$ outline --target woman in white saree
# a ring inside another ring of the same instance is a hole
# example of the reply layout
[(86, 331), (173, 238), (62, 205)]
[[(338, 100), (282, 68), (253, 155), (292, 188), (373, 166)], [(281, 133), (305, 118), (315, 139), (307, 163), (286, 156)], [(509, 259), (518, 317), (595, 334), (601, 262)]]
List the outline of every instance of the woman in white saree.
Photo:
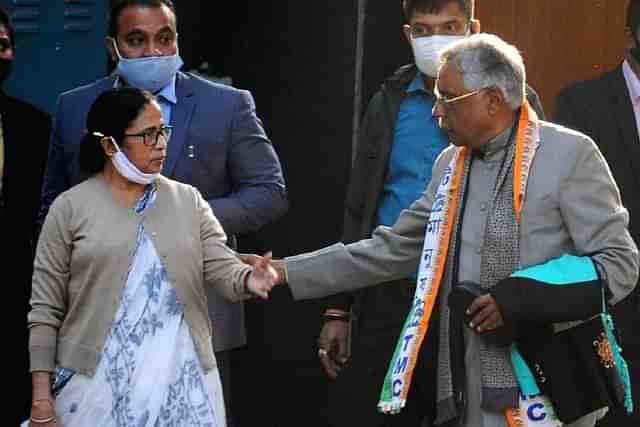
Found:
[(80, 166), (90, 176), (87, 180), (58, 197), (47, 218), (38, 244), (29, 317), (31, 366), (34, 387), (31, 417), (22, 425), (75, 427), (96, 426), (199, 426), (222, 427), (226, 425), (221, 385), (212, 350), (204, 286), (214, 286), (229, 299), (238, 300), (256, 296), (267, 298), (276, 277), (269, 259), (254, 268), (243, 264), (225, 244), (226, 237), (208, 205), (195, 189), (160, 176), (172, 129), (163, 123), (160, 107), (151, 94), (134, 88), (121, 88), (107, 91), (98, 97), (87, 116), (87, 133), (80, 150)]

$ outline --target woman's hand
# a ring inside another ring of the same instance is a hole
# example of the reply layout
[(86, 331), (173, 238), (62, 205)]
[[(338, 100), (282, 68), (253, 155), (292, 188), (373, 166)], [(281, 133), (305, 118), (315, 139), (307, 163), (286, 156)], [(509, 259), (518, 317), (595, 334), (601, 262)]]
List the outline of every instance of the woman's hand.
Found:
[(49, 427), (58, 426), (56, 422), (55, 405), (54, 401), (50, 399), (42, 399), (38, 400), (34, 400), (32, 403), (29, 427)]
[(246, 286), (249, 292), (264, 299), (268, 299), (270, 290), (278, 283), (278, 275), (272, 264), (272, 255), (269, 251), (265, 256), (258, 260), (256, 259), (250, 263), (253, 266), (253, 270), (248, 277)]

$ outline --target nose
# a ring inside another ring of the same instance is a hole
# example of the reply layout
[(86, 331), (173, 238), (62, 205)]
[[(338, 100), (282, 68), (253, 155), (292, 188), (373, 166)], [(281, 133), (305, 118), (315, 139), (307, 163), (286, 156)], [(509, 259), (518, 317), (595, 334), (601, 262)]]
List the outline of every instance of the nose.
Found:
[(162, 56), (162, 50), (160, 49), (160, 45), (152, 40), (147, 43), (144, 51), (142, 56), (147, 57)]
[(157, 150), (164, 150), (167, 148), (168, 144), (168, 138), (161, 134), (159, 134), (157, 138), (157, 141), (155, 146), (153, 147)]
[(157, 148), (162, 150), (166, 149), (168, 145), (168, 141), (165, 137), (161, 136), (156, 147)]

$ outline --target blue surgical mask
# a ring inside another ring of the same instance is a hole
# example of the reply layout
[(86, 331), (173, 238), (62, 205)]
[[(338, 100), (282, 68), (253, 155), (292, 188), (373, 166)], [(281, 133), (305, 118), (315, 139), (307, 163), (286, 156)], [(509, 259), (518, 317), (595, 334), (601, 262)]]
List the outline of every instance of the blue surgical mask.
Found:
[(134, 87), (156, 93), (168, 85), (182, 66), (183, 62), (177, 51), (175, 55), (134, 58), (132, 59), (122, 57), (119, 51), (116, 41), (111, 38), (118, 60), (116, 73), (130, 85)]

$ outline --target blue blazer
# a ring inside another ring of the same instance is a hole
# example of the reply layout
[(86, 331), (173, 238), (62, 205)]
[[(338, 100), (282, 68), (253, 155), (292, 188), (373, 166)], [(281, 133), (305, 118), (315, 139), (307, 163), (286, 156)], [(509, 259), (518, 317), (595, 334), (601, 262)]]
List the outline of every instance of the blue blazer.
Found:
[[(177, 104), (173, 106), (171, 121), (174, 130), (168, 146), (163, 175), (198, 188), (211, 207), (232, 242), (234, 235), (254, 231), (284, 214), (288, 208), (281, 165), (256, 113), (253, 98), (249, 92), (214, 83), (192, 74), (179, 72), (176, 81)], [(113, 87), (117, 77), (111, 76), (62, 94), (58, 98), (47, 167), (43, 186), (42, 203), (38, 220), (41, 225), (55, 197), (87, 177), (80, 171), (78, 158), (80, 142), (85, 131), (87, 114), (92, 104), (100, 93)], [(232, 304), (208, 289), (209, 308), (213, 324), (215, 351), (227, 350), (244, 344), (246, 340), (244, 325), (243, 307), (241, 303)]]

